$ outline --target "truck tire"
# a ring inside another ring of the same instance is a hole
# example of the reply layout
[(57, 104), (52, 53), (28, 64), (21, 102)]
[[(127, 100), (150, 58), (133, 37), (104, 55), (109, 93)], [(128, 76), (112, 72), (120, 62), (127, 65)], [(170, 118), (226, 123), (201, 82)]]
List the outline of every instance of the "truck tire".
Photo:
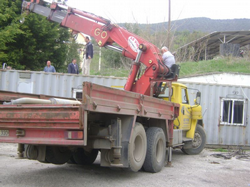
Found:
[(98, 150), (94, 149), (90, 152), (85, 152), (83, 148), (78, 148), (76, 152), (73, 153), (73, 159), (76, 164), (83, 165), (90, 165), (95, 161), (98, 154)]
[(71, 158), (72, 154), (72, 152), (66, 147), (49, 146), (47, 146), (46, 149), (46, 156), (45, 158), (47, 162), (55, 164), (64, 164)]
[(142, 124), (136, 122), (134, 127), (132, 131), (131, 142), (129, 143), (128, 150), (128, 156), (130, 169), (135, 172), (136, 172), (141, 169), (145, 159), (146, 155), (147, 145), (146, 134), (143, 126), (142, 125)]
[(190, 155), (194, 155), (198, 154), (203, 150), (205, 145), (206, 145), (206, 134), (203, 127), (201, 125), (197, 125), (195, 133), (193, 142), (192, 143), (192, 148), (190, 149), (186, 149), (182, 148), (182, 152), (184, 152), (186, 154)]
[(145, 161), (143, 165), (143, 168), (145, 171), (155, 173), (161, 171), (162, 168), (164, 167), (166, 154), (166, 140), (165, 135), (162, 129), (157, 127), (152, 127), (148, 129), (146, 133), (147, 137), (147, 150), (146, 157)]

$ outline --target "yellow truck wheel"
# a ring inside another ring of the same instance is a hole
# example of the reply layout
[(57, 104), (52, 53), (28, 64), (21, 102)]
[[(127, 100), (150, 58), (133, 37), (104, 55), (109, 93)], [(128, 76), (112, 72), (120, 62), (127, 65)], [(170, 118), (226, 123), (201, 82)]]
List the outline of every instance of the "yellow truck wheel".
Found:
[(187, 154), (189, 155), (193, 155), (198, 154), (203, 150), (205, 145), (206, 145), (206, 134), (203, 127), (201, 125), (197, 125), (194, 137), (194, 140), (192, 142), (192, 148), (188, 149), (182, 148), (182, 151)]
[(145, 161), (143, 165), (143, 168), (145, 171), (155, 173), (161, 171), (161, 170), (163, 167), (165, 162), (166, 152), (166, 140), (165, 135), (162, 129), (157, 127), (150, 127), (147, 131), (146, 133), (147, 137), (147, 150), (146, 157)]

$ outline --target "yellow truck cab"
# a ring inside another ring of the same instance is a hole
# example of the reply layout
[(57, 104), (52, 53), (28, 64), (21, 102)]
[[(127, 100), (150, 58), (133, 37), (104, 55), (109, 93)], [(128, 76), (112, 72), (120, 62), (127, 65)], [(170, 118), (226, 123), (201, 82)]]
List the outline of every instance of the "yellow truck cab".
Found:
[[(169, 96), (171, 93), (171, 102), (180, 104), (179, 115), (174, 122), (174, 138), (173, 143), (174, 147), (181, 147), (182, 151), (187, 154), (199, 154), (203, 150), (206, 143), (206, 134), (203, 127), (202, 112), (202, 108), (200, 104), (201, 93), (198, 91), (196, 95), (196, 99), (194, 100), (195, 104), (191, 107), (188, 92), (188, 88), (184, 84), (173, 82), (172, 85), (172, 89), (170, 93), (167, 87), (164, 92), (157, 97), (169, 101)], [(164, 88), (164, 82), (162, 86)]]

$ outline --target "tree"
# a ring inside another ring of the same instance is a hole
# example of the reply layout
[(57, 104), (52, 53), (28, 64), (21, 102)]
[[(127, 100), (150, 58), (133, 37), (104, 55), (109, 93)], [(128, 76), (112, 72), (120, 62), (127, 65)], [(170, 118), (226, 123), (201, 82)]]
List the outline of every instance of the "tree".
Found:
[[(8, 58), (9, 58), (8, 52), (10, 48), (9, 44), (15, 42), (15, 38), (24, 32), (20, 29), (20, 22), (19, 22), (22, 17), (21, 14), (21, 8), (20, 10), (21, 4), (21, 0), (13, 1), (4, 0), (0, 0), (0, 8), (1, 6), (0, 13), (0, 62), (8, 62)], [(7, 65), (13, 65), (13, 63), (9, 64)]]
[[(80, 63), (81, 63), (80, 59), (79, 52), (80, 45), (76, 43), (74, 39), (72, 39), (67, 43), (68, 49), (66, 53), (66, 67), (71, 61), (72, 63), (72, 59), (76, 59), (77, 61), (78, 67), (80, 68)], [(80, 69), (78, 70), (80, 71)], [(66, 69), (67, 71), (67, 68)]]
[[(57, 72), (67, 72), (67, 63), (68, 51), (70, 50), (70, 46), (66, 44), (69, 39), (70, 35), (68, 29), (63, 28), (59, 27), (58, 32), (59, 32), (59, 36), (56, 40), (56, 44), (53, 49), (54, 50), (53, 54), (50, 58), (51, 62), (53, 62), (54, 67), (56, 68)], [(76, 50), (75, 52), (77, 52)]]
[[(71, 37), (68, 29), (62, 28), (57, 23), (49, 22), (45, 17), (32, 13), (25, 15), (26, 14), (21, 15), (21, 0), (10, 1), (6, 0), (0, 0), (0, 4), (1, 8), (0, 13), (0, 62), (7, 62), (7, 64), (13, 68), (17, 69), (36, 70), (43, 70), (47, 60), (50, 60), (55, 67), (57, 71), (66, 71), (66, 66), (65, 64), (67, 55), (72, 53), (68, 52), (70, 47), (68, 44)], [(21, 25), (20, 21), (24, 16), (25, 20)]]
[(111, 49), (105, 49), (105, 47), (102, 51), (102, 55), (105, 60), (105, 63), (106, 67), (118, 68), (121, 67), (122, 63), (121, 65), (121, 54), (115, 51), (109, 50)]
[(56, 68), (58, 72), (62, 67), (65, 61), (67, 49), (67, 45), (65, 45), (65, 41), (69, 40), (69, 34), (67, 29), (59, 27), (59, 25), (55, 23), (52, 23), (46, 20), (46, 18), (36, 14), (30, 13), (25, 19), (24, 23), (19, 28), (24, 32), (18, 36), (15, 41), (12, 45), (12, 49), (9, 53), (9, 62), (13, 64), (19, 63), (26, 69), (33, 70), (42, 70), (45, 65), (47, 60), (50, 60)]
[[(122, 67), (126, 69), (129, 69), (132, 63), (131, 59), (129, 59), (125, 57), (121, 54), (117, 52), (113, 51), (109, 49), (103, 49), (102, 52), (102, 56), (105, 61), (105, 63), (106, 67), (115, 68), (120, 68)], [(125, 23), (121, 25), (126, 28), (130, 32), (135, 34), (138, 35), (140, 31), (139, 29), (139, 25), (136, 23)], [(120, 46), (116, 44), (112, 44), (115, 46), (120, 47)]]

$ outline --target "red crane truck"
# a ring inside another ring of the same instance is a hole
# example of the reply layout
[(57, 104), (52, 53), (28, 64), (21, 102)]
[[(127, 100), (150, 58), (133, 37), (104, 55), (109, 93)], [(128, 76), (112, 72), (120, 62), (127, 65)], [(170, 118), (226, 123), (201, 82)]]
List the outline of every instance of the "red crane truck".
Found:
[[(70, 160), (78, 164), (93, 164), (99, 151), (101, 152), (101, 166), (130, 168), (133, 172), (142, 169), (149, 172), (159, 172), (165, 164), (166, 148), (168, 148), (168, 162), (171, 163), (171, 149), (173, 145), (173, 134), (174, 120), (179, 116), (179, 104), (171, 102), (171, 97), (167, 101), (155, 98), (168, 87), (170, 96), (172, 82), (177, 80), (180, 66), (174, 65), (169, 69), (164, 64), (158, 48), (145, 40), (108, 20), (90, 13), (72, 8), (53, 2), (49, 8), (44, 6), (44, 2), (38, 0), (29, 2), (23, 1), (23, 9), (46, 16), (48, 20), (57, 22), (63, 27), (72, 29), (74, 33), (82, 32), (93, 37), (100, 47), (105, 47), (120, 52), (125, 56), (133, 60), (129, 77), (123, 90), (114, 89), (87, 82), (83, 82), (82, 102), (63, 99), (50, 99), (44, 96), (42, 100), (33, 95), (32, 98), (21, 98), (0, 106), (0, 142), (13, 143), (18, 143), (18, 148), (20, 155), (24, 153), (27, 158), (37, 160), (44, 163), (63, 164)], [(0, 98), (7, 98), (6, 92), (0, 92)], [(159, 87), (160, 82), (166, 82), (163, 87)], [(143, 72), (141, 64), (145, 67)]]

